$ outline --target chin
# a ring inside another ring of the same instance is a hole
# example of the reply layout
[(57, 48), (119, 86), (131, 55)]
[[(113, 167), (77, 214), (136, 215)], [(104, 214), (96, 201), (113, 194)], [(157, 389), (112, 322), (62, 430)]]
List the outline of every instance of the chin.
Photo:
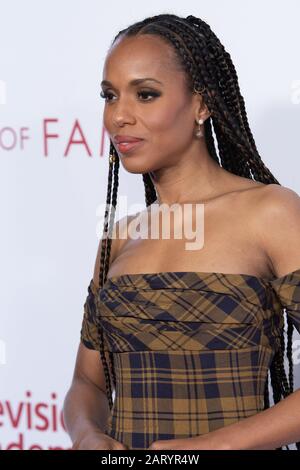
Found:
[(137, 174), (150, 173), (148, 172), (154, 171), (154, 167), (149, 165), (143, 164), (140, 160), (139, 162), (137, 158), (135, 161), (131, 160), (132, 161), (126, 160), (126, 157), (124, 157), (120, 159), (122, 165), (125, 170), (130, 173)]

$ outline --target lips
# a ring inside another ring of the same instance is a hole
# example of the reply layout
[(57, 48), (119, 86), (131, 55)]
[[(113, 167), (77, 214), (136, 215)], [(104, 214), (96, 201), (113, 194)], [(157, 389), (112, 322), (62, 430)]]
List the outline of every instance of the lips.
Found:
[(114, 138), (114, 140), (116, 144), (125, 143), (134, 142), (138, 142), (142, 140), (144, 139), (142, 139), (134, 136), (122, 135), (116, 135)]
[(132, 151), (138, 147), (140, 147), (140, 145), (144, 143), (144, 140), (141, 139), (130, 142), (122, 142), (116, 145), (118, 149), (122, 154), (127, 153), (130, 151)]

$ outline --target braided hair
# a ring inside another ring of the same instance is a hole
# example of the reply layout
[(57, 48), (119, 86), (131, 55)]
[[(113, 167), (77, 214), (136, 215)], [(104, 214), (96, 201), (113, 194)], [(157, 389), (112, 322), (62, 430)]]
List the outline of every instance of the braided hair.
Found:
[[(234, 174), (267, 184), (280, 184), (263, 162), (256, 147), (249, 125), (243, 97), (240, 91), (237, 74), (230, 55), (206, 22), (192, 15), (185, 18), (172, 14), (159, 14), (135, 23), (120, 31), (113, 40), (111, 46), (119, 39), (148, 34), (157, 36), (173, 47), (175, 64), (185, 73), (186, 85), (189, 92), (200, 92), (211, 114), (205, 121), (205, 138), (209, 154), (221, 166)], [(294, 325), (287, 315), (287, 357), (289, 364), (289, 377), (287, 378), (284, 365), (285, 342), (283, 329), (267, 375), (264, 393), (264, 409), (269, 408), (269, 374), (273, 391), (273, 400), (275, 404), (293, 392), (293, 375), (292, 340)], [(105, 217), (101, 253), (99, 283), (100, 289), (106, 280), (109, 265), (114, 217), (117, 202), (119, 157), (111, 140), (110, 142), (108, 184)], [(103, 333), (100, 327), (100, 352), (106, 379), (106, 388), (110, 409), (113, 407), (111, 380), (116, 387), (116, 379), (113, 361), (113, 354), (109, 352), (107, 362), (104, 353)], [(156, 190), (149, 173), (142, 174), (145, 190), (145, 200), (147, 208), (157, 199)], [(300, 441), (295, 446), (300, 451)], [(216, 139), (216, 148), (213, 131)], [(284, 317), (284, 308), (281, 313)]]

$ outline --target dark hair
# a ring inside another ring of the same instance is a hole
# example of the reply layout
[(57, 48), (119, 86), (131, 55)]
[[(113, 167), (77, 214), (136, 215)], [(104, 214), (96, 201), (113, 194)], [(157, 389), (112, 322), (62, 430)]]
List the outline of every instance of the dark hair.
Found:
[[(263, 162), (258, 152), (248, 122), (244, 100), (240, 91), (237, 74), (230, 55), (205, 21), (190, 15), (185, 18), (172, 14), (160, 14), (135, 23), (119, 32), (114, 39), (112, 45), (119, 39), (148, 34), (157, 36), (173, 47), (176, 64), (185, 73), (188, 90), (192, 92), (199, 90), (211, 114), (204, 122), (206, 143), (210, 156), (227, 170), (237, 175), (267, 184), (280, 184)], [(275, 404), (293, 392), (292, 336), (294, 325), (287, 315), (287, 356), (289, 364), (289, 379), (287, 379), (284, 366), (285, 341), (283, 328), (280, 339), (280, 345), (276, 350), (266, 379), (264, 397), (264, 409), (269, 408), (269, 372), (273, 391), (273, 399)], [(114, 217), (117, 201), (119, 157), (112, 142), (110, 142), (110, 149), (108, 183), (105, 217), (100, 264), (99, 285), (100, 289), (106, 280), (109, 265)], [(106, 379), (106, 388), (110, 409), (113, 405), (112, 397), (111, 376), (115, 387), (116, 379), (113, 361), (113, 353), (109, 352), (109, 367), (104, 355), (103, 331), (100, 327), (100, 351)], [(156, 191), (149, 173), (143, 175), (146, 206), (151, 205), (156, 199)], [(214, 131), (218, 147), (218, 156), (212, 130)], [(295, 446), (300, 451), (300, 441)]]

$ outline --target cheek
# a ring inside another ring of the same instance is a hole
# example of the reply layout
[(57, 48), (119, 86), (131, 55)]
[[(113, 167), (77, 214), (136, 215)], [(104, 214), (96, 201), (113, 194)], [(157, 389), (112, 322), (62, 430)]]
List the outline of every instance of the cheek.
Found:
[[(168, 104), (164, 103), (164, 106), (146, 106), (142, 109), (137, 110), (136, 121), (135, 127), (142, 133), (144, 132), (147, 137), (148, 142), (153, 145), (178, 147), (181, 143), (183, 144), (190, 140), (193, 130), (193, 117), (191, 111), (191, 107), (184, 103), (179, 104), (168, 100)], [(112, 113), (108, 107), (104, 109), (103, 118), (103, 124), (108, 133), (112, 134), (114, 130), (112, 119)]]
[(161, 145), (165, 144), (177, 147), (181, 142), (183, 143), (190, 140), (193, 132), (193, 118), (191, 114), (190, 108), (184, 107), (185, 106), (179, 107), (177, 105), (166, 109), (158, 110), (153, 114), (147, 116), (147, 125), (151, 139), (151, 143)]

